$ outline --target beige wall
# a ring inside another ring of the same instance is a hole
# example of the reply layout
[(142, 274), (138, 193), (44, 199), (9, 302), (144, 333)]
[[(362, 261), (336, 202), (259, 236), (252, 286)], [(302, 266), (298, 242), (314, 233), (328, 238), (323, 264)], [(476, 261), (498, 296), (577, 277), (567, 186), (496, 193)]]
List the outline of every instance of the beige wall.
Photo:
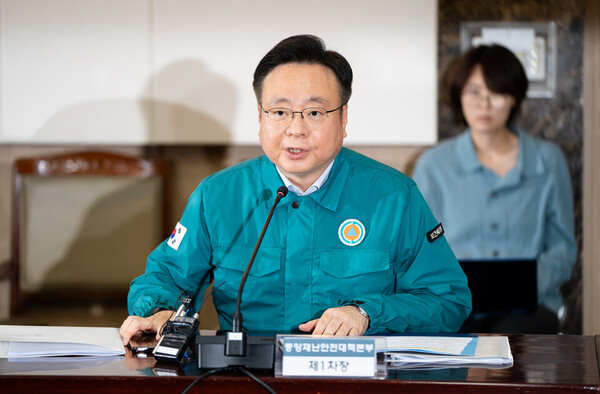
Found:
[[(175, 2), (152, 0), (120, 1), (93, 0), (77, 1), (41, 1), (1, 0), (2, 32), (0, 39), (0, 92), (6, 99), (0, 101), (0, 141), (21, 144), (171, 144), (212, 144), (232, 145), (255, 144), (254, 125), (257, 119), (256, 102), (251, 87), (252, 70), (266, 51), (289, 34), (310, 32), (323, 38), (329, 47), (343, 53), (354, 69), (354, 94), (351, 105), (362, 110), (352, 112), (348, 141), (354, 144), (432, 144), (436, 138), (436, 77), (436, 20), (437, 0), (371, 0), (367, 6), (342, 0), (307, 0), (300, 6), (294, 2), (277, 2), (277, 11), (283, 14), (294, 14), (293, 18), (273, 18), (266, 27), (261, 21), (273, 2), (266, 0), (245, 1), (233, 0), (208, 1), (182, 0)], [(398, 114), (405, 127), (397, 128), (397, 117), (372, 117), (373, 112)], [(378, 133), (372, 133), (371, 125), (379, 124)]]

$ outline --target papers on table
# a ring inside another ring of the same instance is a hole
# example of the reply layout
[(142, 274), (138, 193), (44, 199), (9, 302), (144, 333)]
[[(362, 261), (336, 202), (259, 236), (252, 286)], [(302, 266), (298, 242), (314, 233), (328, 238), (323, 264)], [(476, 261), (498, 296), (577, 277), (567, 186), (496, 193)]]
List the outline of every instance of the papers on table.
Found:
[(385, 351), (387, 361), (390, 367), (413, 367), (437, 365), (446, 366), (509, 366), (513, 364), (513, 358), (507, 336), (481, 336), (477, 337), (451, 336), (389, 336)]
[(471, 356), (475, 354), (475, 350), (477, 343), (477, 337), (469, 336), (453, 337), (455, 336), (389, 336), (386, 341), (386, 350), (388, 353), (393, 352), (409, 352), (426, 353), (442, 355), (460, 355)]
[(99, 357), (124, 355), (125, 351), (117, 328), (103, 327), (73, 327), (51, 326), (34, 326), (0, 325), (0, 358), (21, 358), (55, 356), (94, 356)]

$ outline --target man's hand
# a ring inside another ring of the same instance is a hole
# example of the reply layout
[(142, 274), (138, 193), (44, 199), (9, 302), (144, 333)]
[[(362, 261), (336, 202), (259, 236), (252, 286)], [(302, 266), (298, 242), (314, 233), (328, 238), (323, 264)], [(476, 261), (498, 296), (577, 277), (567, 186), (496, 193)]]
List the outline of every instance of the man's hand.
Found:
[(306, 332), (312, 332), (313, 335), (357, 336), (365, 333), (369, 324), (369, 319), (361, 314), (356, 306), (352, 305), (349, 305), (340, 307), (327, 309), (320, 318), (309, 321), (298, 326), (300, 330)]
[(128, 316), (120, 328), (120, 335), (124, 345), (127, 345), (134, 336), (140, 336), (144, 334), (156, 334), (156, 340), (160, 339), (159, 330), (167, 320), (173, 311), (167, 310), (157, 312), (157, 313), (149, 317), (145, 318), (137, 316)]

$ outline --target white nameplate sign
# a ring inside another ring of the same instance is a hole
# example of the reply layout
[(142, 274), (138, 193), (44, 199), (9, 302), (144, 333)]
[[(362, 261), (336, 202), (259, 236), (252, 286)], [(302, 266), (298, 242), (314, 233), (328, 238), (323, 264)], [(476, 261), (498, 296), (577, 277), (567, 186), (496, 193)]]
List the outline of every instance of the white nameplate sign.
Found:
[(373, 377), (376, 373), (376, 354), (375, 339), (360, 337), (345, 337), (341, 338), (300, 336), (282, 337), (282, 357), (281, 376), (334, 376), (357, 377)]

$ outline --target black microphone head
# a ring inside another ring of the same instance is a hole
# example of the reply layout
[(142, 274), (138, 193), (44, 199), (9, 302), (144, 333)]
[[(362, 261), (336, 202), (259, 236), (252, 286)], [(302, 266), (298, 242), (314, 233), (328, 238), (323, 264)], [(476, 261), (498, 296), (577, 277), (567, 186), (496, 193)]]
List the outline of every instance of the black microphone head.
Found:
[(282, 198), (286, 196), (288, 192), (288, 188), (286, 186), (282, 186), (277, 189), (277, 194), (280, 194)]

